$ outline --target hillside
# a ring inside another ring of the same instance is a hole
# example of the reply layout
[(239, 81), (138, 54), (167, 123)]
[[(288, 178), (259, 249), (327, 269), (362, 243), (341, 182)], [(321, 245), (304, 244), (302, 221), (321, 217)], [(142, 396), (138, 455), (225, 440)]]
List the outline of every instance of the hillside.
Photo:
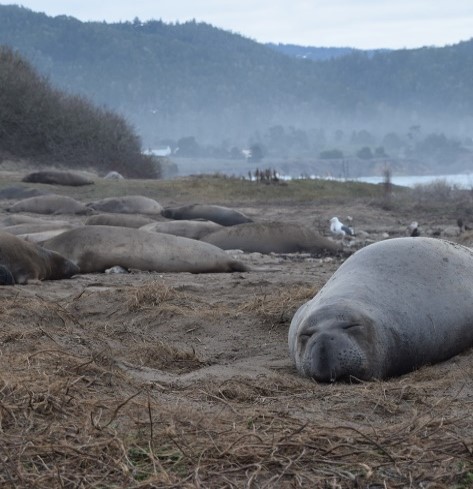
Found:
[[(291, 157), (316, 155), (341, 143), (343, 133), (344, 153), (355, 154), (364, 144), (352, 143), (350, 134), (368, 131), (372, 135), (371, 151), (382, 144), (384, 137), (393, 133), (406, 138), (411, 127), (421, 128), (426, 137), (432, 133), (463, 138), (471, 134), (473, 106), (473, 40), (442, 48), (370, 52), (357, 51), (331, 59), (317, 62), (288, 55), (262, 44), (204, 23), (167, 24), (157, 20), (144, 23), (138, 21), (116, 24), (82, 22), (67, 16), (51, 17), (21, 7), (0, 5), (0, 44), (8, 44), (24, 55), (57, 86), (70, 92), (89, 96), (95, 103), (118, 110), (136, 127), (146, 147), (155, 147), (166, 141), (192, 136), (203, 145), (210, 144), (227, 152), (233, 147), (256, 143), (266, 144), (271, 138), (278, 140), (283, 147), (266, 149)], [(287, 137), (277, 139), (282, 127)], [(407, 146), (395, 156), (412, 149)]]
[(278, 52), (288, 55), (288, 56), (316, 61), (325, 61), (352, 54), (357, 53), (373, 54), (379, 51), (388, 51), (386, 50), (363, 50), (347, 47), (324, 47), (304, 46), (291, 44), (277, 43), (279, 44), (271, 43), (266, 43), (266, 46)]

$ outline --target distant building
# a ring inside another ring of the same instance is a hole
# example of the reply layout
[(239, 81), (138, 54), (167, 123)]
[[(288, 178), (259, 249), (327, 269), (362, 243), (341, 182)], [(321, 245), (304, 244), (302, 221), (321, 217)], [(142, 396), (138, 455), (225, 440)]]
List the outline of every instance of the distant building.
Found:
[(148, 149), (142, 152), (144, 153), (142, 154), (149, 155), (160, 157), (164, 157), (169, 156), (172, 152), (170, 146), (165, 146), (167, 147), (152, 149)]

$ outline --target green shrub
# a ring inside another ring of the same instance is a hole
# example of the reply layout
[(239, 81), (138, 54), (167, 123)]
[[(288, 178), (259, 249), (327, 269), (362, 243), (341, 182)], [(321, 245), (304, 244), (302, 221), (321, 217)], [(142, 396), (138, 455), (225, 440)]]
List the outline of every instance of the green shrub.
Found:
[(55, 165), (76, 169), (96, 168), (100, 172), (117, 171), (127, 177), (144, 178), (153, 178), (160, 177), (160, 169), (151, 159), (141, 153), (141, 141), (124, 119), (114, 112), (94, 106), (83, 97), (66, 94), (53, 88), (45, 77), (40, 76), (28, 62), (8, 47), (0, 47), (0, 151), (15, 156), (34, 160), (39, 165)]

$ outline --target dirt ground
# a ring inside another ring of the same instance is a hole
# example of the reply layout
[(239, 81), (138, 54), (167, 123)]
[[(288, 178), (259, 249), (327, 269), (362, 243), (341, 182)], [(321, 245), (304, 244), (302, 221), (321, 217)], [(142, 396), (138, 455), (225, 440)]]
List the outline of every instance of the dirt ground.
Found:
[[(0, 288), (0, 487), (37, 488), (319, 488), (473, 488), (473, 357), (470, 350), (442, 364), (427, 367), (397, 379), (360, 383), (321, 384), (298, 376), (288, 356), (287, 331), (295, 310), (318, 291), (342, 262), (342, 257), (316, 257), (305, 254), (267, 255), (237, 253), (237, 257), (247, 263), (265, 267), (270, 271), (224, 274), (152, 273), (138, 271), (124, 275), (88, 274), (61, 281), (32, 282), (24, 286)], [(296, 221), (327, 231), (327, 219), (337, 214), (342, 220), (349, 214), (357, 231), (364, 231), (354, 240), (353, 249), (393, 235), (404, 235), (407, 224), (416, 219), (425, 234), (455, 235), (456, 217), (450, 213), (433, 213), (419, 208), (400, 213), (361, 200), (342, 203), (243, 203), (237, 207), (253, 218)]]

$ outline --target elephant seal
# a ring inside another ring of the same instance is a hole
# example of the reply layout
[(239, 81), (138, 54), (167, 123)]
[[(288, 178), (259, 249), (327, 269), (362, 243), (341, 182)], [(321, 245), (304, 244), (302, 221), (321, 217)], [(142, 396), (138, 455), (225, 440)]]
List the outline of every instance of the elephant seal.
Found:
[(132, 196), (111, 197), (107, 198), (87, 204), (87, 206), (96, 211), (113, 213), (136, 214), (143, 214), (160, 215), (163, 208), (156, 200), (147, 197), (136, 195), (130, 195)]
[(0, 265), (0, 285), (14, 285), (15, 283), (14, 279), (10, 271), (6, 266), (2, 265)]
[(85, 225), (105, 225), (126, 227), (135, 228), (141, 228), (141, 227), (151, 223), (156, 223), (153, 219), (138, 215), (128, 214), (98, 214), (88, 217), (85, 222)]
[(222, 226), (212, 221), (200, 220), (178, 220), (174, 221), (154, 222), (153, 223), (144, 225), (140, 229), (147, 231), (158, 232), (195, 239), (200, 239), (213, 232), (222, 228)]
[(30, 173), (24, 176), (22, 180), (23, 182), (34, 183), (53, 184), (67, 186), (81, 186), (94, 184), (94, 181), (81, 174), (71, 171), (47, 170), (43, 170)]
[(322, 236), (315, 231), (308, 227), (294, 223), (272, 222), (260, 222), (241, 224), (221, 229), (202, 238), (202, 240), (224, 249), (239, 249), (248, 252), (272, 253), (282, 253), (307, 252), (315, 254), (326, 253), (335, 254), (343, 250), (340, 245), (329, 239)]
[[(45, 223), (50, 221), (43, 219), (39, 217), (34, 217), (23, 214), (9, 214), (11, 215), (6, 215), (0, 219), (0, 227), (12, 226), (14, 225), (26, 223)], [(65, 220), (61, 222), (66, 222)]]
[(7, 232), (11, 234), (17, 235), (29, 234), (62, 229), (62, 230), (69, 229), (76, 227), (71, 224), (64, 221), (52, 221), (46, 222), (29, 223), (26, 223), (9, 226), (7, 226), (1, 229), (2, 231)]
[(84, 204), (70, 197), (53, 194), (22, 199), (8, 208), (7, 211), (12, 212), (28, 212), (42, 214), (87, 214), (91, 212)]
[(22, 284), (26, 284), (29, 279), (48, 280), (53, 280), (67, 278), (79, 273), (79, 268), (73, 263), (56, 252), (45, 249), (34, 243), (28, 242), (8, 233), (0, 232), (0, 256), (1, 276), (0, 283), (3, 281), (5, 285), (11, 284), (10, 275), (13, 283)]
[(49, 194), (49, 192), (45, 191), (35, 188), (15, 186), (10, 186), (4, 188), (0, 190), (0, 199), (9, 200), (14, 200), (23, 199), (36, 196)]
[(362, 248), (345, 261), (313, 299), (301, 306), (292, 319), (288, 336), (290, 355), (299, 373), (322, 382), (331, 382), (341, 379), (383, 379), (401, 375), (425, 365), (444, 361), (473, 345), (473, 251), (463, 246), (440, 239), (419, 237), (407, 237), (382, 241)]
[(48, 230), (31, 233), (19, 234), (18, 237), (23, 239), (27, 241), (34, 242), (40, 244), (47, 240), (57, 236), (71, 229), (70, 227), (68, 228)]
[(149, 232), (137, 229), (109, 226), (85, 226), (79, 229), (73, 229), (43, 243), (44, 247), (58, 252), (78, 265), (82, 273), (90, 273), (103, 272), (107, 269), (118, 265), (126, 269), (137, 269), (145, 271), (207, 273), (216, 272), (250, 271), (247, 266), (233, 259), (221, 249), (207, 243), (182, 237), (166, 234)]
[(198, 204), (193, 204), (184, 206), (171, 208), (165, 208), (162, 212), (163, 216), (170, 219), (181, 220), (191, 220), (200, 219), (209, 220), (225, 226), (231, 226), (248, 222), (252, 222), (252, 219), (248, 217), (243, 213), (233, 209), (226, 207), (214, 205)]

